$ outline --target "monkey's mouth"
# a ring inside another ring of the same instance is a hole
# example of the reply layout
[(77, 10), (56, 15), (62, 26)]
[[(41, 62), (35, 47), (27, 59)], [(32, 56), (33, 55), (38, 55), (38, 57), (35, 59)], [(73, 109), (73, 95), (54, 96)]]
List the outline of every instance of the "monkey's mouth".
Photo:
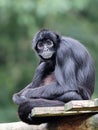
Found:
[(45, 59), (48, 59), (52, 57), (53, 53), (54, 52), (44, 52), (40, 55)]

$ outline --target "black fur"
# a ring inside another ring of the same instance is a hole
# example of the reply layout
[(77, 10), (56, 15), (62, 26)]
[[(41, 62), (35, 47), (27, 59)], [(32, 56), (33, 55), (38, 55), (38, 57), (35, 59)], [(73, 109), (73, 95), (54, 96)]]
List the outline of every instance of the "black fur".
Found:
[[(34, 118), (30, 116), (30, 115), (32, 108), (37, 107), (42, 107), (49, 106), (47, 107), (56, 106), (61, 106), (65, 103), (71, 100), (86, 100), (90, 99), (92, 95), (94, 90), (95, 78), (95, 74), (94, 65), (92, 59), (90, 55), (84, 46), (78, 41), (68, 37), (64, 37), (57, 34), (56, 33), (49, 30), (40, 30), (35, 36), (33, 42), (33, 47), (37, 53), (37, 48), (36, 46), (38, 41), (41, 40), (49, 39), (53, 41), (55, 48), (55, 52), (53, 56), (49, 60), (41, 59), (36, 71), (33, 82), (31, 83), (25, 88), (18, 93), (14, 94), (13, 99), (15, 103), (19, 105), (18, 113), (21, 120), (30, 124), (38, 124), (46, 122), (50, 120), (47, 116), (47, 118)], [(42, 85), (42, 81), (48, 76), (52, 73), (53, 75), (54, 73), (55, 80), (49, 84), (47, 85)]]

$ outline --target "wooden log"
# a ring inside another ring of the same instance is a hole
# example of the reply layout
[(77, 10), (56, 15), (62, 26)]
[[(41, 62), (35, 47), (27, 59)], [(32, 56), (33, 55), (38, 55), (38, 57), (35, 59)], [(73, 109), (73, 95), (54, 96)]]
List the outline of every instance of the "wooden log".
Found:
[(98, 130), (98, 114), (94, 116), (92, 115), (87, 116), (89, 115), (77, 116), (78, 115), (67, 117), (62, 117), (61, 119), (59, 118), (58, 120), (58, 118), (51, 122), (47, 124), (35, 125), (29, 125), (22, 122), (5, 123), (1, 123), (0, 126), (0, 130)]
[(85, 115), (86, 114), (82, 115), (77, 116), (77, 115), (72, 116), (62, 117), (60, 120), (60, 118), (49, 123), (48, 124), (48, 130), (93, 130), (94, 126), (93, 128), (90, 124), (90, 120), (88, 119), (92, 116), (87, 114)]
[(0, 130), (47, 130), (47, 126), (46, 128), (47, 124), (35, 125), (29, 125), (25, 123), (21, 122), (14, 122), (12, 123), (1, 123), (0, 126)]

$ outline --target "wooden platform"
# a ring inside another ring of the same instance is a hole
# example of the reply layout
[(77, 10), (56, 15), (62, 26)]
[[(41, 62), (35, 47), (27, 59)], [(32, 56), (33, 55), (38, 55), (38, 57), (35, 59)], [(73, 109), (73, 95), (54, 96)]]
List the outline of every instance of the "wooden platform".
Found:
[(78, 115), (88, 113), (97, 113), (98, 111), (98, 99), (93, 99), (95, 100), (83, 100), (75, 101), (77, 100), (69, 102), (64, 105), (66, 106), (58, 107), (39, 107), (32, 109), (32, 116), (34, 117), (38, 117), (53, 116), (63, 116)]
[(96, 100), (91, 100), (73, 101), (69, 102), (64, 105), (66, 106), (60, 107), (46, 107), (34, 108), (31, 113), (32, 117), (34, 117), (42, 119), (44, 117), (46, 120), (48, 116), (50, 118), (51, 122), (47, 122), (47, 124), (35, 125), (28, 125), (22, 122), (5, 123), (1, 123), (0, 126), (0, 130), (98, 130), (98, 99), (94, 99)]
[(34, 108), (31, 113), (32, 117), (40, 118), (40, 119), (44, 118), (46, 121), (48, 117), (49, 119), (49, 120), (48, 124), (46, 128), (46, 130), (98, 130), (98, 125), (95, 124), (98, 124), (98, 118), (96, 119), (97, 123), (92, 123), (93, 121), (91, 120), (95, 118), (91, 118), (98, 113), (98, 99), (94, 99), (96, 100), (86, 100), (72, 101), (65, 104), (65, 106), (59, 107), (46, 107)]

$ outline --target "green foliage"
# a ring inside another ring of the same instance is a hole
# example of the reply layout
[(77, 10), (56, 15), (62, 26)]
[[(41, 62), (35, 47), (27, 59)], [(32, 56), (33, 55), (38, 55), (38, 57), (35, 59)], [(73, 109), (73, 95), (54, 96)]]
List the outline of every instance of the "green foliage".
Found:
[[(23, 88), (29, 83), (32, 81), (33, 75), (35, 71), (35, 69), (38, 63), (38, 59), (35, 55), (31, 48), (32, 38), (33, 40), (33, 35), (41, 28), (48, 28), (58, 32), (64, 35), (66, 35), (77, 39), (81, 41), (87, 47), (91, 54), (94, 60), (96, 69), (96, 77), (98, 76), (98, 60), (97, 56), (98, 46), (97, 40), (98, 42), (98, 35), (97, 37), (98, 31), (98, 14), (97, 12), (98, 0), (61, 0), (63, 1), (57, 0), (52, 0), (54, 1), (46, 0), (0, 0), (0, 89), (1, 87), (0, 96), (0, 103), (1, 107), (0, 116), (0, 122), (11, 121), (16, 121), (17, 119), (16, 110), (16, 106), (13, 104), (12, 99), (12, 95)], [(97, 89), (98, 84), (97, 77), (96, 79), (96, 87), (95, 92), (93, 96), (93, 98), (97, 97), (98, 90)], [(6, 117), (5, 115), (6, 112)]]

